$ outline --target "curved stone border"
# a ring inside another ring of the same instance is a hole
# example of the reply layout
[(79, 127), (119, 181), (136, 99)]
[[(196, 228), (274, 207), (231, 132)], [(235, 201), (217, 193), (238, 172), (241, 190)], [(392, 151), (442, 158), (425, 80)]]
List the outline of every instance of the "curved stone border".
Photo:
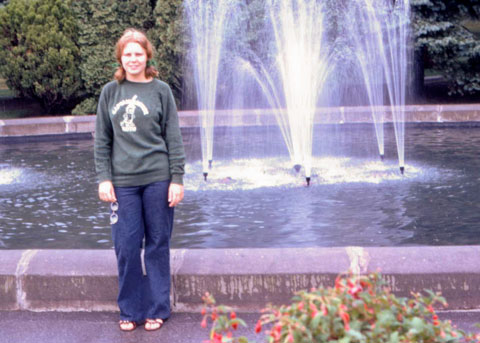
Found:
[[(409, 296), (410, 292), (428, 289), (441, 292), (450, 304), (450, 309), (475, 309), (480, 307), (480, 248), (476, 246), (431, 247), (373, 247), (254, 249), (206, 249), (172, 250), (171, 256), (172, 284), (172, 301), (175, 311), (187, 311), (198, 310), (201, 305), (201, 296), (207, 291), (211, 292), (219, 303), (228, 304), (240, 310), (257, 311), (270, 302), (278, 304), (288, 303), (295, 291), (322, 286), (332, 286), (337, 275), (349, 271), (364, 273), (379, 270), (387, 279), (394, 293), (400, 296)], [(117, 281), (116, 263), (113, 250), (0, 250), (0, 310), (63, 311), (116, 311)]]
[[(10, 119), (0, 120), (0, 139), (29, 136), (93, 134), (95, 129), (95, 114), (86, 116), (71, 116), (43, 117), (23, 119)], [(413, 105), (405, 107), (405, 121), (411, 123), (447, 123), (470, 122), (480, 122), (480, 104), (463, 104), (461, 105)], [(246, 110), (215, 110), (215, 126), (241, 126), (276, 125), (274, 111), (262, 109), (250, 109)], [(372, 117), (370, 107), (337, 107), (333, 108), (317, 108), (316, 123), (331, 124), (354, 123), (372, 123)], [(199, 127), (199, 111), (179, 111), (180, 124), (181, 128)], [(385, 122), (392, 122), (392, 116), (390, 107), (383, 107), (386, 114)]]

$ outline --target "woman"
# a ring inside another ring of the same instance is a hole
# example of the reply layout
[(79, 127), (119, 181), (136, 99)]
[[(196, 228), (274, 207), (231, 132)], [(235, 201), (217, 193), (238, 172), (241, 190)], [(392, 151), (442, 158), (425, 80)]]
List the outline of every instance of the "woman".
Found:
[[(149, 331), (158, 330), (170, 315), (170, 284), (169, 243), (172, 231), (174, 207), (183, 199), (184, 149), (179, 126), (177, 112), (172, 92), (167, 84), (155, 78), (159, 73), (152, 64), (153, 49), (145, 34), (135, 29), (127, 29), (116, 44), (116, 58), (120, 65), (114, 76), (115, 80), (105, 85), (101, 93), (97, 110), (95, 144), (95, 165), (99, 180), (98, 197), (103, 201), (111, 203), (112, 238), (114, 243), (119, 275), (119, 286), (118, 303), (120, 310), (120, 330), (133, 331), (139, 323), (145, 323), (145, 329)], [(144, 256), (146, 276), (142, 275), (141, 246), (145, 238), (145, 252)]]

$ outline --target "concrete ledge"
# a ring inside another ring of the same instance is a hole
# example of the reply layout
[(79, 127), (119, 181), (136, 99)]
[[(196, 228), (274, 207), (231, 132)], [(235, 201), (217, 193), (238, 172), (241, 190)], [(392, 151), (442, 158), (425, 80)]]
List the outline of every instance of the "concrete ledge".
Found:
[[(10, 119), (0, 120), (0, 138), (12, 137), (58, 135), (93, 134), (95, 129), (95, 114), (86, 116), (69, 116), (43, 117), (23, 119)], [(480, 122), (480, 104), (463, 104), (461, 105), (415, 105), (405, 106), (405, 121), (409, 123), (446, 123), (469, 122)], [(239, 110), (215, 110), (215, 126), (250, 126), (277, 125), (274, 111), (266, 109), (243, 109)], [(368, 107), (335, 107), (333, 108), (318, 108), (315, 118), (315, 124), (368, 123), (372, 123), (372, 109)], [(200, 111), (179, 111), (180, 124), (181, 128), (198, 127), (200, 122)], [(392, 121), (393, 116), (390, 107), (384, 106), (375, 108), (380, 113), (384, 113), (384, 122), (388, 123)]]
[(57, 116), (55, 117), (44, 117), (21, 119), (10, 119), (0, 120), (0, 137), (17, 136), (39, 136), (44, 135), (79, 134), (92, 133), (95, 129), (95, 116)]
[[(201, 296), (207, 291), (213, 293), (218, 302), (230, 305), (242, 310), (258, 310), (270, 302), (278, 304), (288, 303), (295, 291), (322, 286), (332, 286), (337, 275), (351, 270), (362, 273), (380, 270), (398, 296), (409, 296), (410, 292), (428, 289), (441, 292), (450, 304), (450, 309), (480, 309), (480, 246), (440, 247), (362, 248), (358, 247), (330, 248), (246, 249), (210, 249), (172, 250), (171, 257), (172, 283), (172, 302), (175, 311), (187, 311), (198, 310), (201, 305)], [(115, 256), (113, 250), (0, 250), (0, 310), (63, 311), (116, 311), (117, 275)]]

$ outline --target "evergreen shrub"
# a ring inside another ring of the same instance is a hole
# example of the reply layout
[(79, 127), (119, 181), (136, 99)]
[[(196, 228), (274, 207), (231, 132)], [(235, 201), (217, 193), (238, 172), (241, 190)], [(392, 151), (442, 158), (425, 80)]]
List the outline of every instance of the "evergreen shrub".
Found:
[(73, 2), (72, 9), (78, 23), (79, 29), (78, 45), (80, 50), (80, 62), (79, 67), (84, 85), (83, 101), (73, 110), (73, 114), (88, 114), (95, 113), (98, 100), (102, 87), (111, 80), (116, 69), (115, 65), (115, 44), (126, 28), (132, 27), (146, 31), (152, 26), (152, 11), (150, 1), (146, 0), (130, 0), (126, 1), (104, 0), (78, 0)]
[(78, 65), (79, 50), (76, 43), (78, 37), (76, 21), (70, 9), (71, 2), (67, 0), (10, 0), (6, 6), (0, 8), (0, 74), (4, 77), (9, 88), (22, 97), (33, 98), (41, 103), (46, 113), (50, 113), (68, 108), (70, 103), (75, 100), (81, 87), (81, 80)]

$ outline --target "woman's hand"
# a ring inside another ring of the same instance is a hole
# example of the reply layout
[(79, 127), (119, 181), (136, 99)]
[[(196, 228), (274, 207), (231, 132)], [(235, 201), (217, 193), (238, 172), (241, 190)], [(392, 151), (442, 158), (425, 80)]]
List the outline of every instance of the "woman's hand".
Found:
[(100, 200), (107, 202), (113, 202), (117, 201), (113, 185), (111, 181), (104, 181), (99, 184), (98, 191), (99, 196)]
[(184, 196), (184, 186), (179, 184), (171, 183), (170, 184), (168, 192), (168, 197), (169, 207), (174, 207), (179, 203), (180, 203)]

